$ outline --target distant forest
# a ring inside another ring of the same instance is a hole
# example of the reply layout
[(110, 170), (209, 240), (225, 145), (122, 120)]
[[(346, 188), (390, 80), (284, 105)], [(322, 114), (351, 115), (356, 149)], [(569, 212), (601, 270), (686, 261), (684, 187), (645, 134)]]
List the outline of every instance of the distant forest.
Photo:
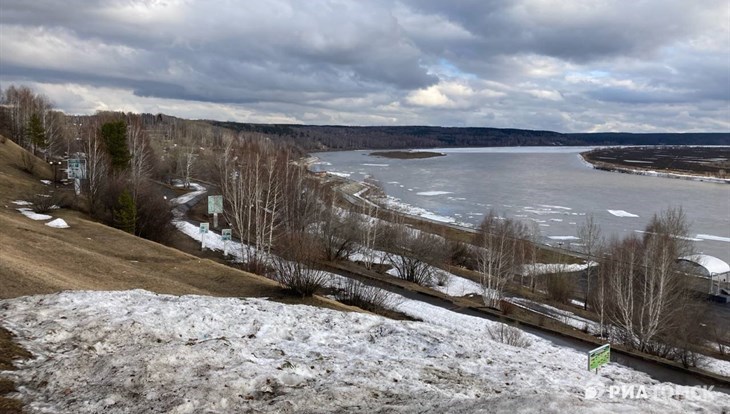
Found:
[(347, 150), (364, 149), (385, 149), (461, 147), (516, 146), (569, 146), (592, 145), (730, 145), (730, 133), (649, 133), (645, 134), (623, 133), (584, 133), (566, 134), (550, 131), (469, 127), (389, 126), (356, 127), (352, 126), (323, 126), (280, 124), (259, 124), (213, 121), (207, 121), (213, 125), (230, 129), (239, 132), (259, 134), (289, 142), (307, 151)]

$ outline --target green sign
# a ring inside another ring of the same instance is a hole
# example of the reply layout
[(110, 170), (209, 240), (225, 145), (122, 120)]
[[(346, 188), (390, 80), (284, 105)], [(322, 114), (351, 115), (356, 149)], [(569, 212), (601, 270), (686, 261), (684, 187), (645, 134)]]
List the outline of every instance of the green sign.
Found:
[(207, 223), (200, 223), (200, 227), (199, 230), (201, 234), (205, 234), (208, 233), (209, 229), (209, 223), (205, 222)]
[(606, 364), (610, 362), (610, 344), (607, 344), (592, 350), (588, 351), (588, 370), (592, 370), (597, 369), (601, 366)]
[(208, 196), (208, 214), (218, 214), (223, 213), (223, 199), (222, 195), (217, 195), (215, 196)]
[(225, 241), (231, 241), (232, 231), (231, 229), (222, 229), (222, 240)]

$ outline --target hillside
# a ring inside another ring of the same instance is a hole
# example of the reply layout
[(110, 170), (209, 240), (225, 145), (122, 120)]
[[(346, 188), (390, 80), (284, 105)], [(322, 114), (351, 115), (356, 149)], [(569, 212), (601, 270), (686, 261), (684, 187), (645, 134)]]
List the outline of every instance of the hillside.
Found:
[(49, 189), (38, 180), (51, 174), (46, 165), (38, 159), (40, 176), (34, 176), (18, 168), (23, 150), (9, 139), (0, 145), (0, 229), (0, 245), (2, 249), (0, 298), (6, 298), (71, 289), (98, 290), (112, 290), (142, 288), (161, 293), (181, 294), (185, 293), (233, 296), (281, 296), (281, 291), (275, 283), (262, 277), (242, 272), (214, 262), (202, 259), (159, 244), (135, 237), (91, 220), (81, 213), (64, 209), (53, 211), (52, 216), (64, 219), (71, 229), (59, 229), (46, 226), (43, 221), (34, 221), (18, 213), (14, 200), (22, 200), (35, 192), (41, 192)]
[(208, 121), (213, 125), (241, 132), (263, 134), (272, 138), (291, 142), (309, 151), (368, 149), (384, 149), (462, 147), (515, 146), (568, 146), (599, 145), (730, 145), (730, 133), (649, 133), (645, 134), (623, 133), (580, 133), (566, 134), (551, 131), (466, 127), (400, 126), (330, 126), (240, 123), (234, 122)]

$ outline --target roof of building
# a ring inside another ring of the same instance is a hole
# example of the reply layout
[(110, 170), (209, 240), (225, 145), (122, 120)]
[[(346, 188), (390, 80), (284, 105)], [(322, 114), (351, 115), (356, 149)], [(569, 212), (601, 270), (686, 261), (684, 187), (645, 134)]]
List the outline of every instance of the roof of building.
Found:
[(711, 274), (721, 274), (730, 272), (730, 265), (724, 261), (716, 257), (708, 255), (702, 254), (697, 254), (680, 258), (680, 260), (684, 260), (692, 262), (698, 265), (703, 267)]

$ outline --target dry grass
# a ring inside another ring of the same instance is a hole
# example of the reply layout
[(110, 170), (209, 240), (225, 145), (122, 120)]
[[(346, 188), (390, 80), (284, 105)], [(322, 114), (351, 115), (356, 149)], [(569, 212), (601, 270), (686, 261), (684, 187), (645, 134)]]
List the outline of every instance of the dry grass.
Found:
[[(0, 141), (0, 299), (70, 290), (115, 290), (142, 289), (165, 294), (195, 294), (228, 297), (267, 297), (287, 303), (300, 303), (346, 311), (358, 310), (321, 297), (308, 298), (304, 301), (294, 298), (274, 281), (218, 263), (220, 255), (206, 252), (206, 257), (198, 257), (199, 244), (185, 237), (177, 237), (174, 242), (189, 253), (136, 237), (93, 221), (80, 212), (68, 210), (55, 210), (50, 214), (64, 219), (70, 226), (69, 230), (47, 227), (44, 222), (31, 220), (18, 213), (12, 201), (45, 190), (39, 179), (49, 179), (52, 173), (49, 166), (40, 159), (35, 159), (34, 176), (20, 169), (20, 162), (24, 150), (10, 140)], [(11, 360), (30, 357), (28, 353), (14, 343), (9, 333), (0, 327), (0, 370), (6, 369)], [(1, 395), (14, 390), (14, 385), (6, 379), (0, 379), (0, 413), (19, 413), (23, 411), (21, 402)]]

